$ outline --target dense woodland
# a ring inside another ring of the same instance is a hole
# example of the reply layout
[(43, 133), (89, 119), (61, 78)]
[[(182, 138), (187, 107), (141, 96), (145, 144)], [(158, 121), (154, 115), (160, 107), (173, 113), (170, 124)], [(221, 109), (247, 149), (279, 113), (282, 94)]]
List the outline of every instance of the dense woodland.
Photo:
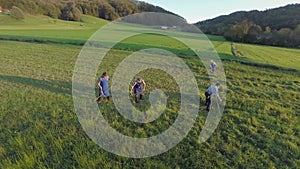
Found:
[(226, 16), (221, 16), (214, 19), (204, 21), (195, 24), (205, 33), (224, 36), (228, 40), (238, 42), (260, 44), (276, 46), (292, 47), (296, 48), (300, 48), (300, 4), (295, 4), (273, 9), (271, 9), (264, 11), (236, 12)]
[(108, 20), (113, 20), (123, 16), (140, 12), (155, 12), (172, 13), (167, 11), (160, 7), (149, 4), (145, 2), (133, 0), (46, 0), (0, 0), (0, 6), (6, 9), (13, 9), (12, 12), (17, 11), (18, 14), (20, 11), (24, 13), (35, 14), (40, 14), (48, 16), (59, 19), (75, 21), (80, 21), (80, 14), (85, 14), (94, 16)]

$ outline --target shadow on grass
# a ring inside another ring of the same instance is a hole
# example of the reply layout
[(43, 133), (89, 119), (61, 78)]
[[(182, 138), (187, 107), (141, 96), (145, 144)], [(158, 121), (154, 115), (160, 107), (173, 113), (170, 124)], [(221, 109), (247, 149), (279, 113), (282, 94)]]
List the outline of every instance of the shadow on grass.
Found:
[(34, 79), (29, 78), (25, 77), (12, 76), (4, 75), (0, 75), (0, 80), (4, 80), (9, 82), (18, 83), (31, 86), (34, 87), (46, 90), (57, 93), (63, 94), (67, 94), (71, 95), (72, 93), (72, 84), (67, 82), (62, 82), (46, 81)]
[(85, 44), (85, 40), (74, 40), (70, 39), (52, 38), (36, 37), (24, 36), (6, 35), (0, 35), (0, 40), (9, 41), (26, 42), (31, 43), (48, 44), (66, 44), (79, 46), (83, 46)]

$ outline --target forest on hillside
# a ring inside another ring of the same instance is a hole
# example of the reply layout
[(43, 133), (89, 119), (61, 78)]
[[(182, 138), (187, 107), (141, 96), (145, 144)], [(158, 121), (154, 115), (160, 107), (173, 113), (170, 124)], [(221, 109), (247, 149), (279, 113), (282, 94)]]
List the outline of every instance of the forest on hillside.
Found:
[(195, 24), (205, 33), (210, 34), (224, 36), (228, 40), (238, 42), (258, 44), (287, 47), (300, 48), (300, 4), (296, 4), (283, 7), (261, 11), (236, 12), (229, 15), (217, 17), (217, 18), (204, 21)]
[(20, 13), (39, 14), (45, 15), (56, 19), (60, 19), (72, 21), (80, 21), (80, 15), (83, 14), (89, 15), (101, 18), (108, 20), (113, 20), (118, 18), (124, 16), (140, 12), (158, 12), (174, 14), (160, 7), (152, 5), (148, 3), (142, 1), (132, 0), (46, 0), (0, 0), (0, 6), (5, 9), (12, 9), (12, 12)]

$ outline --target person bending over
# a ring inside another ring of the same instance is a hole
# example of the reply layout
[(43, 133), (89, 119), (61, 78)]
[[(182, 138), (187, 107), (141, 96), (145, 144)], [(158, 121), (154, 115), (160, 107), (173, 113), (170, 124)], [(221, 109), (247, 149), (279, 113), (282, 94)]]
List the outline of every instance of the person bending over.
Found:
[(133, 91), (134, 92), (135, 100), (136, 103), (140, 102), (138, 100), (138, 96), (140, 100), (143, 100), (143, 92), (145, 92), (146, 88), (146, 84), (144, 80), (141, 78), (137, 78), (137, 79), (134, 83), (134, 84), (131, 88), (130, 94), (131, 92), (131, 95)]

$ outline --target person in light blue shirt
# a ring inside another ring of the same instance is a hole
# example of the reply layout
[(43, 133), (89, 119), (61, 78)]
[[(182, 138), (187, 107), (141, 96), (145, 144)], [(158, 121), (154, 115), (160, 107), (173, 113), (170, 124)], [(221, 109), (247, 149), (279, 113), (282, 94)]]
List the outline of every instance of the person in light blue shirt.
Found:
[(105, 72), (99, 77), (97, 85), (99, 89), (99, 97), (95, 100), (98, 102), (102, 101), (101, 100), (101, 98), (107, 98), (108, 101), (110, 97), (109, 84), (109, 82), (108, 82), (110, 78), (109, 77), (107, 73)]
[(217, 63), (216, 65), (215, 61), (211, 60), (210, 67), (212, 73), (214, 73), (216, 71)]
[(207, 106), (206, 110), (209, 111), (210, 111), (211, 105), (211, 97), (214, 93), (216, 95), (220, 103), (221, 101), (222, 103), (222, 100), (219, 95), (219, 90), (221, 87), (220, 83), (215, 84), (217, 85), (213, 85), (208, 88), (205, 93), (206, 98), (206, 102), (205, 105)]

